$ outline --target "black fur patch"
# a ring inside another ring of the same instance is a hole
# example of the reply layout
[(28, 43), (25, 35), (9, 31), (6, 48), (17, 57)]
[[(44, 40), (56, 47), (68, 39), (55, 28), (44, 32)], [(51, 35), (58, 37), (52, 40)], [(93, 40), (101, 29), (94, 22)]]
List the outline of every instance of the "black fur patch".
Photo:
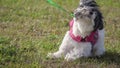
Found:
[(89, 2), (84, 4), (84, 5), (92, 7), (97, 7), (98, 6), (95, 1), (91, 1)]
[(95, 10), (96, 14), (96, 18), (94, 20), (95, 24), (94, 28), (95, 32), (97, 29), (102, 30), (104, 28), (103, 21), (103, 17), (101, 13), (98, 9)]

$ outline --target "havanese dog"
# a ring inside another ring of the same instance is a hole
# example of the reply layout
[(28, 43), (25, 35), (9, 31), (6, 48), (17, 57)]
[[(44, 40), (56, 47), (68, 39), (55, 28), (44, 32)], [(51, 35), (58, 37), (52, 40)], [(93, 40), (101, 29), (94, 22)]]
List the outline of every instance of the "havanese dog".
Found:
[(66, 33), (61, 45), (60, 46), (58, 51), (53, 53), (49, 53), (48, 56), (49, 57), (53, 58), (57, 58), (64, 57), (66, 61), (75, 60), (78, 58), (82, 57), (86, 57), (99, 56), (103, 55), (105, 51), (104, 44), (104, 27), (103, 18), (101, 12), (100, 13), (99, 8), (95, 1), (96, 0), (80, 0), (80, 2), (79, 6), (74, 12), (74, 16), (73, 20), (71, 20), (69, 24), (70, 24), (70, 30)]

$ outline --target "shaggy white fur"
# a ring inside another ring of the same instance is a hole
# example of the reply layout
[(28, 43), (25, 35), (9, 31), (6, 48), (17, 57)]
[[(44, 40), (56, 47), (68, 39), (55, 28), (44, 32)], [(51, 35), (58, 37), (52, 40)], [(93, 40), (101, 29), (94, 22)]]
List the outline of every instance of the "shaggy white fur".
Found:
[[(69, 31), (68, 30), (63, 40), (61, 45), (60, 46), (58, 51), (53, 53), (49, 53), (48, 56), (48, 57), (55, 58), (59, 58), (63, 56), (64, 56), (64, 57), (67, 61), (74, 60), (81, 57), (85, 57), (98, 56), (102, 56), (100, 55), (104, 54), (105, 50), (104, 45), (104, 29), (100, 30), (98, 28), (98, 39), (95, 45), (92, 45), (91, 42), (77, 42), (71, 38), (70, 33), (69, 35)], [(79, 35), (84, 38), (90, 34), (94, 29), (95, 21), (94, 23), (95, 16), (96, 18), (96, 14), (95, 12), (91, 15), (93, 16), (88, 17), (87, 15), (89, 15), (89, 7), (85, 7), (81, 9), (77, 9), (77, 11), (79, 11), (82, 15), (83, 16), (75, 17), (74, 17), (73, 32), (74, 35), (77, 36)]]
[[(59, 58), (63, 56), (64, 56), (67, 61), (72, 60), (74, 60), (81, 57), (88, 57), (93, 56), (93, 54), (91, 52), (93, 44), (92, 46), (90, 42), (83, 42), (79, 43), (72, 39), (70, 35), (69, 36), (69, 31), (67, 31), (67, 32), (58, 51), (54, 53), (49, 53), (48, 56), (52, 58)], [(98, 30), (98, 32), (99, 38), (97, 42), (94, 46), (93, 51), (94, 52), (94, 56), (99, 56), (103, 54), (105, 50), (104, 47), (104, 29), (102, 30)], [(77, 34), (80, 35), (81, 34), (82, 37), (82, 34), (84, 38), (84, 35), (90, 34), (83, 31), (87, 30), (89, 28), (90, 29), (94, 29), (90, 27), (92, 26), (87, 25), (89, 26), (86, 26), (86, 25), (82, 28), (83, 27), (79, 28), (80, 29), (82, 30), (80, 31), (78, 31), (78, 28), (79, 27), (74, 27), (73, 30), (75, 31), (73, 31), (76, 36)], [(82, 24), (80, 23), (75, 22), (74, 26), (77, 24)], [(82, 32), (80, 33), (78, 32)], [(85, 28), (86, 27), (88, 28)]]

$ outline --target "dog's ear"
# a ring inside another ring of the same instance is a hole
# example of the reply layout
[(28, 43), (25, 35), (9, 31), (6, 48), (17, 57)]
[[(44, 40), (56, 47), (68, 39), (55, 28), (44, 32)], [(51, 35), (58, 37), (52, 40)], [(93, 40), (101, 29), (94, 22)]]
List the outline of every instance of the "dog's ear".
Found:
[(103, 21), (103, 17), (100, 11), (98, 10), (96, 10), (96, 16), (94, 20), (95, 23), (94, 30), (98, 30), (96, 29), (102, 30), (104, 28)]

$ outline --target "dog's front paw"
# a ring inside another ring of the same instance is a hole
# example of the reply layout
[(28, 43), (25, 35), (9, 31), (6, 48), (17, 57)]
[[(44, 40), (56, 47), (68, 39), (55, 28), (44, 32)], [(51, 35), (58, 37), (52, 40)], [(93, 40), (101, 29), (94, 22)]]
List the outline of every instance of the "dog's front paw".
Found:
[(48, 53), (47, 57), (50, 58), (56, 58), (54, 54), (55, 53)]
[(72, 54), (67, 54), (65, 57), (66, 62), (67, 61), (72, 61), (76, 59), (72, 56), (70, 55)]

